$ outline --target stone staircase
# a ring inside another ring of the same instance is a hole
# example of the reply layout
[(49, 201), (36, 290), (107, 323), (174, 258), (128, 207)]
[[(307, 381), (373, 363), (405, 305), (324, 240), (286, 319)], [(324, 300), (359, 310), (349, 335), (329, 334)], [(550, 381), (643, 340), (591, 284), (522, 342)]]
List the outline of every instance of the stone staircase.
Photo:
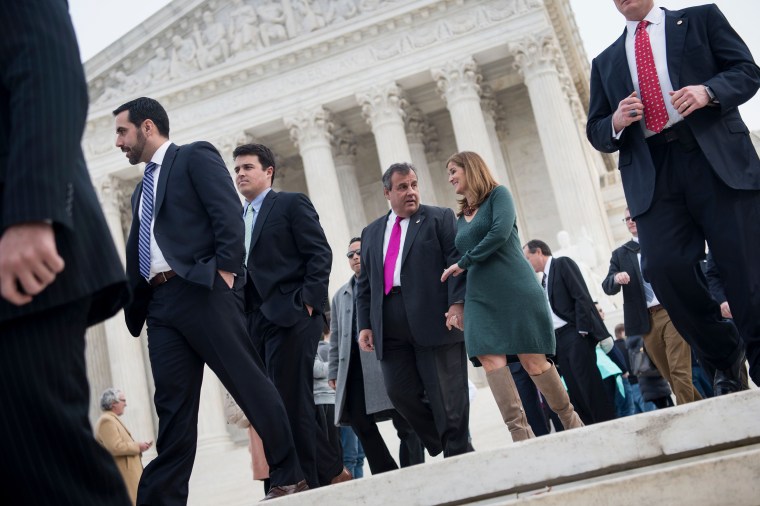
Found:
[[(760, 391), (753, 390), (682, 406), (638, 415), (572, 431), (553, 434), (525, 442), (489, 449), (482, 443), (474, 442), (478, 452), (316, 490), (277, 500), (279, 506), (323, 504), (333, 506), (384, 505), (509, 505), (517, 503), (572, 506), (613, 505), (760, 505)], [(490, 395), (485, 389), (480, 397)]]

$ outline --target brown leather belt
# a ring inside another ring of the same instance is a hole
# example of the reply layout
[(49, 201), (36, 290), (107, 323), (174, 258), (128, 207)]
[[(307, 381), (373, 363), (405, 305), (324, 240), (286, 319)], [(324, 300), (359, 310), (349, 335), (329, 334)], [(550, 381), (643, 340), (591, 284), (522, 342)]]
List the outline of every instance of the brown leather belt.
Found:
[(170, 271), (161, 272), (157, 274), (152, 278), (151, 278), (149, 282), (152, 287), (157, 287), (165, 283), (170, 279), (176, 276), (176, 272), (172, 270), (168, 270)]
[(661, 304), (657, 304), (657, 305), (649, 307), (648, 310), (651, 313), (649, 314), (653, 314), (660, 310), (664, 309), (662, 305)]

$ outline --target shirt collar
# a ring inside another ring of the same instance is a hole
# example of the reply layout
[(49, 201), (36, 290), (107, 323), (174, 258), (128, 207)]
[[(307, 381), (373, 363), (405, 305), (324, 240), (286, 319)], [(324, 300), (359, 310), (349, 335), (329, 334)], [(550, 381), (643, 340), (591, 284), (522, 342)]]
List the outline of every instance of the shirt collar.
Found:
[[(657, 25), (663, 22), (665, 15), (664, 11), (660, 7), (655, 6), (650, 11), (644, 18), (644, 20), (649, 21), (650, 24)], [(628, 32), (629, 36), (633, 36), (640, 21), (626, 21), (626, 25)]]
[(639, 239), (637, 235), (636, 237), (632, 237), (632, 240), (636, 242), (637, 243), (639, 243)]
[(543, 272), (547, 277), (547, 279), (550, 271), (551, 265), (551, 264), (553, 257), (548, 255), (546, 264), (545, 264)]
[(258, 213), (265, 198), (267, 194), (271, 191), (271, 187), (269, 187), (256, 196), (252, 201), (248, 202), (246, 206), (246, 211), (249, 206), (253, 206), (254, 210)]
[(166, 140), (156, 151), (152, 157), (151, 161), (159, 166), (163, 165), (162, 164), (169, 146), (171, 145), (171, 140)]

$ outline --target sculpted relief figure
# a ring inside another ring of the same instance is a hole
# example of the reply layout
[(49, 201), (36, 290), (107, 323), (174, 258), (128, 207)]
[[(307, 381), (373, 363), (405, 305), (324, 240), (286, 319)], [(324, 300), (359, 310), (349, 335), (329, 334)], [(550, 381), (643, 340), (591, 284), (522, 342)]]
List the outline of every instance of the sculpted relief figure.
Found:
[(579, 242), (573, 245), (570, 234), (563, 230), (557, 233), (557, 238), (560, 248), (554, 252), (554, 257), (570, 257), (577, 263), (586, 284), (593, 299), (597, 301), (604, 307), (608, 309), (616, 306), (601, 289), (601, 284), (605, 276), (596, 273), (594, 269), (597, 265), (596, 254), (590, 239), (585, 237)]
[(261, 39), (264, 47), (269, 47), (274, 40), (283, 40), (287, 39), (287, 33), (285, 25), (286, 18), (282, 8), (278, 3), (271, 0), (264, 0), (258, 7), (257, 13), (260, 19), (260, 26), (259, 24)]
[(341, 22), (356, 16), (359, 12), (358, 8), (356, 4), (356, 0), (337, 0), (337, 1), (329, 3), (329, 9), (325, 16), (328, 23), (335, 21), (336, 22)]
[(168, 80), (170, 76), (171, 61), (167, 54), (165, 48), (159, 46), (155, 48), (155, 55), (148, 63), (148, 75), (145, 82), (146, 86)]
[(198, 47), (197, 52), (198, 62), (201, 70), (222, 62), (229, 58), (229, 45), (226, 38), (226, 30), (223, 24), (215, 20), (213, 14), (209, 11), (205, 11), (202, 16), (204, 27), (202, 33), (196, 25), (194, 32), (195, 39)]
[(98, 98), (97, 103), (105, 103), (111, 101), (122, 99), (125, 95), (132, 95), (136, 94), (142, 85), (140, 78), (134, 75), (128, 74), (119, 69), (111, 74), (112, 83), (106, 86), (102, 95)]
[(184, 39), (178, 35), (172, 36), (172, 51), (170, 71), (171, 78), (180, 78), (196, 71), (199, 69), (196, 57), (196, 46), (192, 39)]
[(324, 27), (326, 23), (319, 3), (312, 4), (309, 0), (298, 0), (294, 6), (301, 19), (301, 28), (303, 32), (310, 32)]
[(231, 15), (232, 20), (229, 26), (229, 30), (230, 48), (232, 52), (238, 52), (259, 49), (262, 45), (259, 37), (258, 18), (254, 7), (243, 2), (243, 0), (234, 0)]

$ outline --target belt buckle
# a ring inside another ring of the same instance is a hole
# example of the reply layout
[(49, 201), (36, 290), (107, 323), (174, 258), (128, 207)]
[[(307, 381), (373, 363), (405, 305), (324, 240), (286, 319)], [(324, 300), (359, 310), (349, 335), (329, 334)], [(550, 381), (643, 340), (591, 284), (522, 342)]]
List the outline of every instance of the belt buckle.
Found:
[(667, 143), (675, 141), (679, 139), (679, 136), (677, 132), (671, 127), (671, 128), (663, 132), (665, 140)]

